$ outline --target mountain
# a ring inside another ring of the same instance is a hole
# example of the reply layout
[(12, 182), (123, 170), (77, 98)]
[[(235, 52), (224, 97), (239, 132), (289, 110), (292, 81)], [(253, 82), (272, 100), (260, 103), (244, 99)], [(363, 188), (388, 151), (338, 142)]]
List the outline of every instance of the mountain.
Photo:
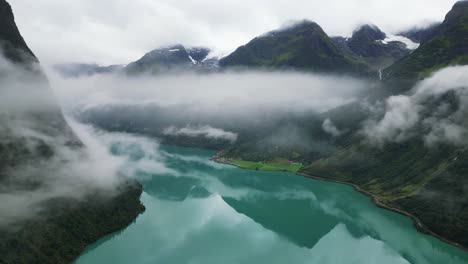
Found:
[(245, 45), (238, 48), (231, 54), (220, 60), (220, 66), (225, 67), (244, 67), (277, 68), (287, 69), (289, 68), (315, 71), (318, 72), (330, 72), (347, 73), (361, 75), (370, 74), (370, 71), (365, 63), (353, 57), (348, 55), (335, 45), (332, 40), (323, 30), (318, 24), (308, 21), (303, 21), (292, 26), (270, 32), (255, 38)]
[(4, 57), (9, 58), (13, 62), (17, 63), (21, 62), (26, 63), (37, 62), (36, 57), (26, 44), (18, 29), (14, 20), (13, 13), (9, 4), (5, 1), (0, 1), (0, 46)]
[(397, 34), (406, 37), (411, 40), (417, 43), (423, 43), (431, 39), (436, 29), (440, 24), (441, 23), (435, 23), (422, 28), (415, 27)]
[(71, 195), (54, 193), (52, 188), (58, 179), (69, 177), (69, 184), (74, 186), (75, 180), (70, 178), (69, 171), (63, 171), (57, 168), (71, 166), (72, 155), (83, 156), (86, 148), (67, 123), (52, 92), (47, 79), (40, 66), (39, 62), (22, 37), (15, 23), (11, 6), (4, 0), (0, 0), (0, 45), (1, 51), (0, 68), (0, 195), (3, 204), (0, 216), (0, 263), (71, 263), (87, 246), (102, 237), (125, 227), (131, 223), (144, 209), (139, 200), (143, 188), (136, 182), (131, 180), (122, 183), (112, 198), (100, 194), (99, 190), (87, 185), (88, 194), (83, 197), (75, 198)]
[(408, 56), (393, 65), (384, 71), (384, 78), (391, 80), (402, 80), (416, 81), (428, 76), (433, 72), (444, 67), (452, 65), (468, 65), (468, 1), (461, 1), (456, 3), (446, 16), (443, 23), (432, 29), (427, 40), (422, 43), (420, 47)]
[(180, 44), (170, 46), (153, 50), (147, 53), (140, 59), (127, 65), (124, 69), (126, 73), (131, 74), (151, 73), (154, 74), (162, 73), (170, 71), (189, 71), (193, 70), (198, 71), (212, 70), (217, 68), (217, 59), (207, 59), (211, 49), (201, 47), (187, 48)]
[(59, 73), (62, 77), (67, 78), (76, 78), (84, 76), (90, 76), (98, 74), (102, 74), (115, 73), (120, 72), (125, 66), (119, 65), (101, 66), (97, 64), (75, 63), (71, 63), (69, 64), (57, 64), (53, 66), (53, 69)]
[(364, 25), (354, 31), (354, 32), (351, 38), (347, 39), (346, 43), (349, 50), (358, 57), (362, 58), (375, 69), (382, 69), (392, 64), (396, 61), (404, 57), (410, 53), (410, 49), (407, 48), (406, 44), (400, 41), (391, 40), (391, 39), (375, 25)]

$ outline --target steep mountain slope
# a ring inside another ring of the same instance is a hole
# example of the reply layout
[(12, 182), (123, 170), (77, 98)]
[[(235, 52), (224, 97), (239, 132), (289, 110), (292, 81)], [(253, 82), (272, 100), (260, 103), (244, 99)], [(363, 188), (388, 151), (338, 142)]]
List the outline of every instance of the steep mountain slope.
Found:
[(33, 53), (26, 44), (23, 38), (20, 34), (18, 29), (14, 21), (13, 13), (12, 13), (10, 5), (5, 1), (0, 1), (0, 45), (3, 55), (8, 58), (14, 62), (30, 62), (37, 61)]
[(356, 55), (362, 58), (375, 69), (382, 69), (387, 67), (410, 53), (410, 51), (403, 42), (395, 41), (386, 41), (387, 35), (374, 25), (363, 25), (354, 32), (351, 38), (347, 41), (347, 45), (350, 51)]
[[(4, 0), (0, 0), (0, 43), (2, 54), (0, 61), (0, 194), (3, 203), (0, 209), (0, 263), (70, 263), (83, 251), (86, 246), (105, 235), (118, 230), (130, 224), (144, 209), (139, 200), (142, 189), (140, 185), (133, 181), (122, 182), (114, 196), (100, 196), (93, 186), (86, 186), (89, 193), (79, 197), (70, 196), (54, 192), (55, 177), (65, 177), (72, 172), (60, 170), (61, 166), (68, 166), (73, 160), (73, 155), (83, 155), (85, 148), (66, 122), (35, 56), (28, 47), (16, 27), (11, 6)], [(75, 179), (70, 179), (69, 185), (73, 184)]]
[(436, 70), (451, 65), (463, 65), (468, 64), (468, 1), (460, 1), (455, 4), (450, 12), (447, 14), (443, 23), (435, 28), (431, 33), (429, 39), (424, 42), (417, 50), (407, 57), (396, 63), (387, 69), (383, 74), (386, 79), (394, 79), (418, 80), (428, 76)]
[(338, 48), (318, 24), (308, 21), (304, 21), (291, 27), (270, 32), (262, 36), (257, 37), (245, 45), (240, 47), (231, 54), (220, 60), (221, 67), (252, 67), (275, 68), (291, 68), (315, 71), (318, 72), (332, 72), (358, 74), (364, 75), (370, 73), (370, 71), (365, 63), (346, 54)]

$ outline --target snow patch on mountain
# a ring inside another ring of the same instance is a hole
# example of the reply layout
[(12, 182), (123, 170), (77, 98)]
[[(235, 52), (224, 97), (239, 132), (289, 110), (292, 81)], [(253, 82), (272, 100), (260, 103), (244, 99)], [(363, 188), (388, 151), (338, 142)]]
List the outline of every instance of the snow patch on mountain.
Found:
[(408, 49), (413, 50), (417, 49), (418, 48), (420, 44), (418, 43), (416, 43), (411, 40), (410, 39), (403, 36), (392, 35), (390, 34), (385, 34), (388, 36), (383, 40), (381, 41), (382, 43), (387, 44), (390, 42), (395, 41), (401, 42), (405, 44)]

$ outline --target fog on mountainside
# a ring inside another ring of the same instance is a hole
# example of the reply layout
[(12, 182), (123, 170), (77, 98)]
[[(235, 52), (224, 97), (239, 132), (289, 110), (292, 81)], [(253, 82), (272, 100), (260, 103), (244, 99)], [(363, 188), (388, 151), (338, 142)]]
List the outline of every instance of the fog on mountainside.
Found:
[(2, 136), (0, 142), (0, 154), (2, 158), (0, 165), (0, 199), (10, 202), (0, 204), (0, 227), (7, 225), (12, 225), (36, 216), (47, 209), (47, 202), (54, 199), (67, 197), (80, 200), (98, 189), (111, 197), (119, 184), (124, 179), (119, 169), (125, 163), (124, 159), (112, 157), (104, 144), (95, 140), (88, 134), (93, 131), (76, 125), (74, 133), (67, 124), (57, 103), (56, 98), (44, 76), (38, 73), (40, 69), (33, 71), (11, 63), (6, 59), (0, 58), (0, 71), (3, 77), (0, 81), (2, 96), (0, 100), (0, 132)]
[(468, 125), (466, 121), (468, 101), (467, 93), (468, 85), (468, 66), (460, 66), (446, 68), (436, 73), (432, 76), (416, 85), (408, 95), (399, 95), (388, 98), (385, 102), (383, 108), (383, 117), (379, 120), (370, 120), (366, 122), (363, 131), (370, 141), (376, 144), (385, 144), (385, 142), (402, 142), (409, 140), (413, 137), (420, 137), (424, 138), (425, 143), (430, 146), (439, 143), (448, 143), (460, 146), (465, 146), (468, 142)]

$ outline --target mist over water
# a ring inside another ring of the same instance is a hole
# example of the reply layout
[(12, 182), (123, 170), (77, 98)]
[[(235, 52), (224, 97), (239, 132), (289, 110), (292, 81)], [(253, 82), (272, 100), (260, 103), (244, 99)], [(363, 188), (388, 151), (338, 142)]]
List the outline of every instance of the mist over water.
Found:
[(135, 223), (123, 231), (105, 238), (92, 246), (77, 260), (77, 264), (99, 263), (321, 263), (467, 263), (468, 253), (430, 237), (417, 232), (412, 225), (410, 220), (400, 215), (375, 207), (368, 198), (343, 185), (306, 179), (289, 173), (252, 171), (244, 170), (210, 161), (212, 152), (192, 149), (154, 145), (148, 153), (143, 150), (145, 146), (133, 143), (128, 144), (114, 140), (110, 147), (117, 156), (128, 157), (136, 163), (143, 160), (161, 165), (166, 171), (157, 169), (140, 171), (138, 176), (145, 189), (142, 200), (148, 210), (137, 219)]
[[(279, 146), (299, 145), (310, 150), (314, 148), (321, 151), (329, 148), (314, 138), (306, 126), (317, 122), (322, 123), (318, 116), (326, 111), (367, 98), (369, 91), (381, 89), (378, 83), (346, 76), (304, 73), (288, 71), (227, 71), (213, 74), (199, 74), (188, 72), (180, 72), (164, 75), (130, 77), (116, 74), (67, 79), (53, 72), (49, 74), (52, 83), (66, 113), (82, 121), (110, 131), (122, 131), (178, 140), (183, 137), (189, 142), (203, 138), (217, 147), (231, 145), (256, 137), (264, 139), (266, 144)], [(331, 120), (324, 127), (326, 133), (337, 136), (342, 133)]]

